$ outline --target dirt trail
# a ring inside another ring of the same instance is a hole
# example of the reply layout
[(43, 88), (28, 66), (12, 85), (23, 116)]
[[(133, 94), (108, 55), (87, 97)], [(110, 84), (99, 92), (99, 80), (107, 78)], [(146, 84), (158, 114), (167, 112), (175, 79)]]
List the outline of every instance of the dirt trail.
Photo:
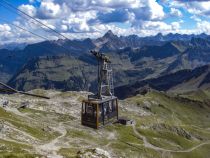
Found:
[(60, 141), (60, 139), (64, 137), (67, 133), (67, 132), (64, 126), (62, 125), (66, 122), (60, 122), (58, 127), (55, 130), (59, 132), (61, 135), (53, 140), (46, 144), (44, 144), (40, 146), (36, 146), (36, 150), (43, 155), (46, 155), (47, 157), (48, 158), (63, 158), (63, 156), (57, 154), (58, 150), (59, 151), (61, 147), (62, 146), (58, 145)]
[(22, 113), (16, 108), (8, 107), (7, 107), (4, 109), (9, 112), (14, 113), (14, 114), (22, 117), (26, 117), (28, 119), (32, 119), (26, 115), (28, 114)]
[(133, 127), (133, 130), (136, 135), (142, 139), (143, 139), (144, 145), (146, 148), (155, 149), (153, 150), (166, 152), (181, 153), (185, 153), (190, 152), (205, 145), (210, 144), (210, 141), (207, 141), (195, 146), (185, 150), (171, 150), (158, 147), (153, 145), (148, 142), (146, 137), (142, 135), (136, 130), (136, 126), (135, 125), (131, 126)]

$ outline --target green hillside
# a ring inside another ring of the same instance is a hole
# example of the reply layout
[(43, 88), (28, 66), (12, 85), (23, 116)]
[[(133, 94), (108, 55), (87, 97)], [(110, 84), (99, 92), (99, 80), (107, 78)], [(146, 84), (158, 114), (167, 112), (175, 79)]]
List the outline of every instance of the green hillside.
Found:
[[(179, 96), (156, 91), (152, 91), (144, 95), (139, 95), (120, 101), (120, 117), (126, 117), (135, 121), (135, 125), (131, 126), (125, 126), (118, 124), (111, 124), (97, 130), (82, 126), (80, 123), (80, 115), (81, 99), (88, 96), (88, 92), (66, 92), (35, 90), (31, 93), (43, 94), (52, 98), (49, 100), (39, 99), (21, 95), (14, 94), (10, 95), (0, 95), (0, 97), (9, 101), (7, 108), (0, 108), (1, 131), (0, 136), (0, 154), (2, 158), (9, 157), (40, 157), (48, 155), (53, 157), (62, 156), (65, 158), (76, 157), (89, 153), (91, 155), (97, 154), (98, 148), (106, 152), (112, 157), (135, 157), (154, 158), (152, 157), (191, 158), (207, 158), (210, 153), (210, 103), (207, 101), (210, 93), (208, 90), (199, 92), (199, 97), (195, 92), (184, 94)], [(22, 104), (26, 104), (29, 106), (24, 109), (16, 109)]]

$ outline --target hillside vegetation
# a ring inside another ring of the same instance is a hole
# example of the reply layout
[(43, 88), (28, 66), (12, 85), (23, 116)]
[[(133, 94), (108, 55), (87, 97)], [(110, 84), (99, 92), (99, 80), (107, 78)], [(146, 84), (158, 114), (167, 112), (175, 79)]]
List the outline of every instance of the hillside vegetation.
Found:
[[(137, 157), (151, 158), (155, 157), (188, 158), (198, 157), (207, 158), (210, 154), (210, 103), (209, 101), (210, 91), (207, 90), (196, 93), (186, 93), (179, 95), (168, 94), (152, 90), (152, 91), (144, 95), (138, 95), (120, 101), (120, 117), (125, 117), (135, 120), (135, 125), (129, 126), (125, 126), (118, 124), (111, 124), (97, 130), (82, 126), (80, 123), (80, 116), (81, 100), (89, 94), (86, 92), (63, 92), (48, 90), (34, 90), (30, 93), (43, 94), (52, 98), (50, 100), (40, 99), (30, 97), (16, 94), (8, 95), (0, 94), (0, 99), (1, 105), (5, 105), (5, 101), (8, 101), (6, 107), (0, 107), (0, 157), (15, 157), (19, 158), (30, 157), (40, 157), (45, 156), (70, 158), (71, 157), (85, 157), (85, 155), (107, 157)], [(25, 108), (20, 108), (23, 104)]]

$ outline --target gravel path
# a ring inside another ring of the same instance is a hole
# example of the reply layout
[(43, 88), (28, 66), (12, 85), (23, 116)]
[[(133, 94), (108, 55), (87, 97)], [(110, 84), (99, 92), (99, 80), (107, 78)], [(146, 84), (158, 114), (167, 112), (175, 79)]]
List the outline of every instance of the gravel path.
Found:
[(148, 148), (153, 149), (157, 151), (169, 152), (180, 153), (184, 153), (191, 152), (196, 149), (208, 144), (210, 144), (210, 141), (207, 141), (195, 146), (185, 150), (170, 150), (162, 148), (155, 146), (148, 142), (146, 137), (142, 135), (136, 130), (136, 126), (135, 125), (131, 126), (133, 127), (133, 130), (135, 134), (143, 140), (144, 144), (145, 147)]

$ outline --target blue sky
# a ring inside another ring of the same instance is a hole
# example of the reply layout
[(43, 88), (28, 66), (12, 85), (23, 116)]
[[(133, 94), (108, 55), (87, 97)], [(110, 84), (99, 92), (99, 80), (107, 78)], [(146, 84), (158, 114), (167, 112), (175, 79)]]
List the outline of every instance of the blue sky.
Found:
[[(98, 0), (0, 0), (0, 42), (4, 44), (15, 42), (14, 43), (28, 42), (31, 43), (43, 40), (13, 26), (16, 25), (51, 39), (56, 39), (60, 38), (45, 29), (45, 30), (38, 24), (32, 20), (11, 12), (11, 11), (4, 7), (6, 5), (6, 1), (10, 3), (17, 8), (41, 21), (50, 27), (60, 32), (69, 38), (84, 38), (88, 37), (95, 38), (103, 35), (106, 31), (111, 30), (118, 35), (123, 35), (136, 34), (140, 36), (147, 36), (154, 35), (160, 32), (163, 34), (173, 33), (188, 34), (198, 34), (203, 33), (210, 34), (210, 1), (206, 0), (156, 0), (102, 0), (104, 1)], [(7, 22), (1, 20), (6, 18)]]

